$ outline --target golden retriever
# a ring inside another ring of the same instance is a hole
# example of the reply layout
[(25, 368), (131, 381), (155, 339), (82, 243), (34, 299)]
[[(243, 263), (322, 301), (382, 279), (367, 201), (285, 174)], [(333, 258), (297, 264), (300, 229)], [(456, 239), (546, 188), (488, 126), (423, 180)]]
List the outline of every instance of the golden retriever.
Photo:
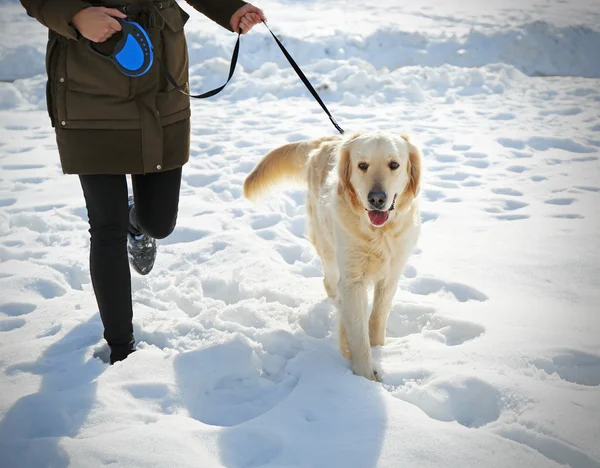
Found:
[[(247, 177), (244, 183), (244, 196), (254, 202), (274, 185), (285, 180), (296, 179), (308, 185), (307, 204), (308, 236), (321, 259), (324, 270), (324, 285), (329, 297), (335, 300), (340, 313), (340, 345), (342, 353), (351, 360), (351, 368), (355, 374), (373, 380), (380, 380), (372, 364), (371, 346), (384, 346), (387, 320), (400, 277), (407, 261), (417, 243), (421, 224), (418, 198), (421, 176), (421, 151), (404, 136), (381, 132), (355, 134), (344, 138), (335, 136), (287, 144), (269, 152)], [(369, 317), (367, 292), (370, 285), (374, 286), (373, 308)]]

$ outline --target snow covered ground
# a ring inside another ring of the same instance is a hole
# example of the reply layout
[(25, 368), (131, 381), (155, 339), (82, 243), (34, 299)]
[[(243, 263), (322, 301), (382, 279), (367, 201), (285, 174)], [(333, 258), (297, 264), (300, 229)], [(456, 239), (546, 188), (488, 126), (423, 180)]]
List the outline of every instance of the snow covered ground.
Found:
[[(337, 349), (336, 314), (323, 289), (320, 261), (304, 236), (305, 198), (301, 188), (274, 194), (260, 207), (241, 199), (243, 178), (266, 151), (286, 142), (335, 132), (261, 26), (242, 39), (241, 66), (223, 95), (193, 104), (192, 159), (185, 169), (178, 228), (160, 244), (155, 271), (148, 277), (133, 276), (135, 329), (139, 352), (111, 368), (93, 355), (107, 352), (89, 278), (87, 216), (77, 177), (61, 175), (54, 136), (45, 111), (43, 63), (45, 32), (15, 1), (0, 2), (0, 206), (0, 467), (94, 467), (112, 464), (125, 467), (549, 467), (600, 468), (600, 42), (600, 7), (597, 1), (519, 0), (398, 2), (345, 0), (262, 0), (259, 5), (346, 130), (377, 129), (411, 133), (424, 150), (426, 171), (422, 188), (423, 235), (403, 277), (389, 321), (387, 346), (373, 350), (384, 383), (354, 377)], [(187, 26), (194, 91), (206, 90), (224, 80), (235, 37), (195, 13)]]

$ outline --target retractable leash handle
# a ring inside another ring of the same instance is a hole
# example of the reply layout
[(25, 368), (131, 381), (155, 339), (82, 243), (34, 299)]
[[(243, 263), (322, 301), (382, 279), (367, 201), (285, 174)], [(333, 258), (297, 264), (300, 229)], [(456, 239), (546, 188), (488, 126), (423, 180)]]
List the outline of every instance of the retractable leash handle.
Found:
[(153, 63), (154, 55), (152, 43), (147, 33), (139, 23), (128, 19), (114, 18), (121, 24), (122, 30), (122, 36), (115, 46), (112, 53), (108, 55), (103, 54), (94, 48), (92, 42), (88, 40), (88, 46), (91, 51), (97, 55), (114, 63), (121, 73), (130, 77), (138, 77), (143, 75), (148, 72)]

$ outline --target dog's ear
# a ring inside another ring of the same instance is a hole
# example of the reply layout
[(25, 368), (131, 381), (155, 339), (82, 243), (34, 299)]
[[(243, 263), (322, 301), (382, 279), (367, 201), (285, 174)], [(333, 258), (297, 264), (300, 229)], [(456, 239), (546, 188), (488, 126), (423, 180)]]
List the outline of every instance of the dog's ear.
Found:
[(346, 145), (342, 145), (340, 149), (338, 164), (338, 173), (339, 177), (338, 190), (338, 194), (341, 195), (350, 187), (350, 181), (352, 174), (351, 160), (350, 155), (350, 150)]
[(415, 198), (419, 194), (421, 182), (421, 153), (417, 147), (409, 143), (409, 188)]
[(419, 194), (421, 181), (421, 162), (422, 156), (420, 150), (410, 142), (409, 136), (405, 134), (400, 135), (407, 143), (409, 154), (408, 168), (409, 180), (407, 188), (412, 194), (414, 198)]
[(352, 175), (352, 170), (350, 154), (350, 143), (357, 138), (361, 134), (358, 132), (349, 137), (341, 144), (339, 148), (338, 171), (339, 177), (338, 190), (338, 194), (341, 195), (351, 186), (350, 180)]

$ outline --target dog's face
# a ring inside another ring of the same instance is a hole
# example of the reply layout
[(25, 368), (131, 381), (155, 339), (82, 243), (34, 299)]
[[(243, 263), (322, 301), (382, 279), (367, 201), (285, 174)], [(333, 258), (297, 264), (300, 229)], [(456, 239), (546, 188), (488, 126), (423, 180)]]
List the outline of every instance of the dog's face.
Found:
[(408, 141), (407, 137), (381, 133), (357, 135), (343, 143), (340, 149), (339, 169), (340, 193), (348, 191), (354, 210), (366, 216), (372, 225), (378, 227), (385, 224), (396, 209), (400, 209), (417, 196), (420, 182), (420, 154), (417, 148)]

